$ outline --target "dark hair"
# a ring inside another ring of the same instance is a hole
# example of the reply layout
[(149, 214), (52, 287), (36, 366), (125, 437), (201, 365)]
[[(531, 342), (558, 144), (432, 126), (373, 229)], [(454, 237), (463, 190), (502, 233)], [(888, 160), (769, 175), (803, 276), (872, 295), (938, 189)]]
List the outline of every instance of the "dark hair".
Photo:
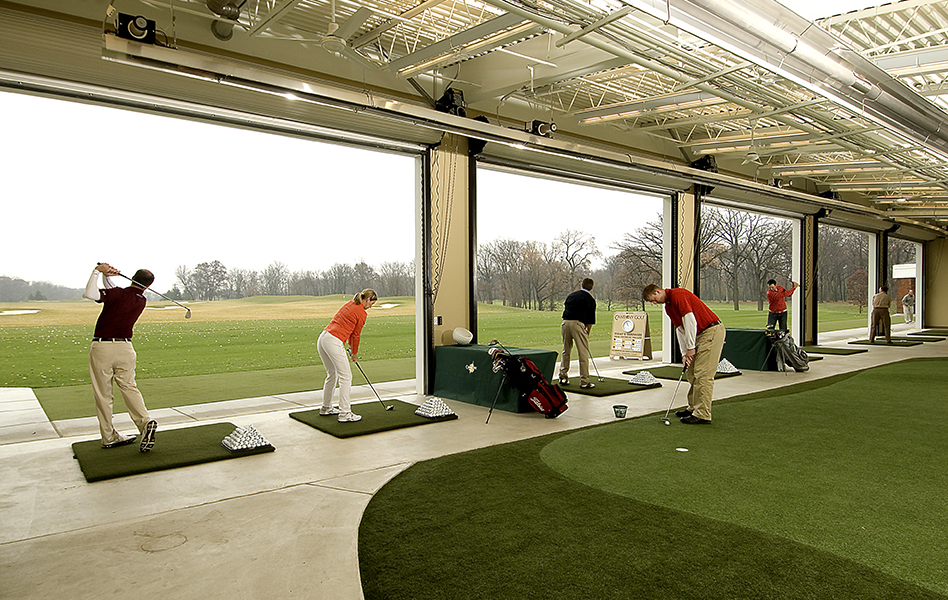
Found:
[(143, 289), (149, 287), (154, 281), (155, 277), (151, 271), (144, 269), (140, 269), (133, 275), (133, 284), (136, 284)]
[(887, 285), (884, 285), (880, 288), (882, 292), (887, 292), (889, 288), (888, 287)]
[(582, 289), (590, 291), (593, 289), (594, 285), (594, 281), (590, 278), (584, 278), (581, 285)]
[(769, 285), (773, 284), (774, 285), (777, 283), (775, 279), (771, 279), (766, 283)]
[(648, 300), (648, 297), (652, 295), (656, 291), (662, 289), (658, 285), (654, 284), (650, 284), (644, 288), (642, 294), (642, 300)]

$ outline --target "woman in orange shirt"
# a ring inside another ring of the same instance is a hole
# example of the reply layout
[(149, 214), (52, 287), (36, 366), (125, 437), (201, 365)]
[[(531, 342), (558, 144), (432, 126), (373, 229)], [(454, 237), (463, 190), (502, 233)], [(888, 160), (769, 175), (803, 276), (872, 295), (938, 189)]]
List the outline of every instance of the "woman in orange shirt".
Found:
[[(323, 399), (319, 414), (323, 416), (338, 415), (338, 422), (357, 422), (362, 417), (351, 412), (350, 401), (350, 393), (352, 377), (351, 369), (346, 355), (345, 342), (349, 344), (352, 360), (357, 361), (361, 331), (367, 319), (367, 311), (377, 300), (377, 295), (373, 289), (366, 289), (354, 296), (352, 300), (343, 305), (335, 315), (328, 326), (321, 333), (317, 342), (317, 348), (327, 374), (323, 390)], [(339, 387), (339, 409), (332, 406), (332, 398), (337, 382)]]

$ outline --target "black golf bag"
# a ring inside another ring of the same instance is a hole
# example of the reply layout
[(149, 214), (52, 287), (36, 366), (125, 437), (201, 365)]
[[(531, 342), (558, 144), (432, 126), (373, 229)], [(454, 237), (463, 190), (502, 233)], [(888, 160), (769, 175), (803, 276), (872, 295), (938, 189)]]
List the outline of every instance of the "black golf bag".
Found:
[(556, 385), (548, 382), (533, 361), (524, 357), (511, 355), (497, 348), (491, 350), (495, 371), (503, 370), (510, 385), (520, 393), (520, 398), (526, 400), (534, 409), (549, 418), (556, 418), (567, 409), (567, 399), (563, 391)]
[(779, 371), (786, 371), (788, 365), (796, 371), (801, 373), (809, 370), (807, 353), (798, 346), (794, 341), (792, 337), (785, 332), (778, 330), (767, 332), (773, 343), (773, 348), (776, 353), (777, 361), (777, 367)]

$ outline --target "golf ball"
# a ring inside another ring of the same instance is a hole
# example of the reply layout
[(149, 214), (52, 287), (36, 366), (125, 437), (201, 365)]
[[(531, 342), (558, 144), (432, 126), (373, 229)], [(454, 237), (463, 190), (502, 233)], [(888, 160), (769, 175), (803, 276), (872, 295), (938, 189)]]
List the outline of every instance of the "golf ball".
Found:
[(668, 421), (664, 421), (664, 423), (666, 426), (670, 425), (670, 422)]

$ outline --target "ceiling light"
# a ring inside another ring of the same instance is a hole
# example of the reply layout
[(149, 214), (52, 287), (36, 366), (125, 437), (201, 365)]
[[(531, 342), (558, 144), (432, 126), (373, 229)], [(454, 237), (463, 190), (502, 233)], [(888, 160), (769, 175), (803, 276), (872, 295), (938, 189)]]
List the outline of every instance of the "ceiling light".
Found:
[(759, 165), (761, 165), (760, 156), (757, 152), (752, 150), (747, 153), (744, 158), (742, 164), (746, 164), (753, 163)]

